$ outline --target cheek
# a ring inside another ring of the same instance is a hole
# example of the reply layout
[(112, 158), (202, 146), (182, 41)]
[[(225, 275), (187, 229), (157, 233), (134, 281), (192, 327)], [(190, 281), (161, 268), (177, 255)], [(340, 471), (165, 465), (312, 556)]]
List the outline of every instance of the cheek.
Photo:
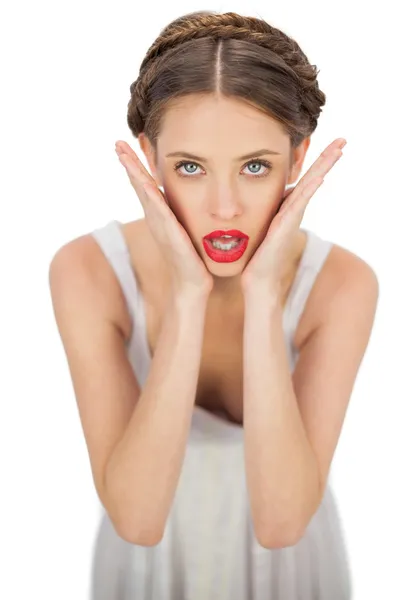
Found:
[(176, 189), (167, 182), (164, 182), (164, 196), (168, 204), (173, 212), (174, 212), (180, 208), (178, 207), (182, 204), (179, 198), (179, 194), (178, 194)]
[(271, 224), (279, 209), (284, 200), (284, 199), (279, 198), (272, 202), (264, 203), (264, 207), (260, 207), (260, 209), (255, 217), (253, 222), (257, 223), (256, 227), (257, 229), (257, 236), (256, 244), (261, 243), (265, 237)]
[(173, 213), (177, 220), (184, 228), (188, 232), (194, 227), (192, 222), (195, 218), (195, 212), (192, 205), (186, 199), (182, 198), (182, 194), (176, 187), (164, 182), (164, 197), (172, 213)]
[(196, 191), (195, 186), (182, 185), (179, 181), (176, 181), (177, 177), (170, 177), (167, 179), (163, 180), (164, 194), (169, 206), (176, 216), (186, 220), (194, 219), (200, 208), (201, 198), (198, 190)]
[(285, 202), (285, 199), (282, 195), (282, 197), (278, 199), (277, 203), (276, 203), (274, 208), (273, 215), (274, 216), (279, 212), (284, 202)]

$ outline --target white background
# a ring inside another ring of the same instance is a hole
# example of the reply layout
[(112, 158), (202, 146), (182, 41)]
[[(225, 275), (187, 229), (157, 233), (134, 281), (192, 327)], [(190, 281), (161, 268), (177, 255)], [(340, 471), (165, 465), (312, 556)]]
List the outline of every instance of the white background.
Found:
[(332, 467), (334, 487), (343, 521), (351, 560), (355, 600), (400, 598), (398, 541), (400, 532), (398, 480), (400, 451), (399, 434), (399, 267), (398, 189), (395, 180), (399, 172), (398, 27), (394, 3), (384, 0), (369, 9), (364, 1), (243, 2), (164, 2), (156, 9), (154, 3), (88, 1), (50, 2), (14, 2), (3, 8), (0, 29), (1, 72), (0, 119), (1, 172), (0, 181), (1, 217), (1, 419), (1, 563), (0, 596), (9, 600), (37, 597), (43, 600), (87, 600), (94, 534), (98, 523), (99, 507), (64, 351), (55, 325), (48, 283), (48, 266), (59, 246), (114, 219), (124, 222), (143, 217), (142, 208), (114, 151), (115, 140), (124, 139), (144, 158), (125, 121), (130, 86), (149, 45), (170, 20), (190, 11), (204, 9), (260, 16), (296, 39), (309, 58), (320, 69), (319, 84), (328, 97), (306, 158), (305, 171), (332, 140), (344, 136), (348, 142), (342, 157), (311, 201), (301, 225), (359, 255), (373, 267), (380, 281), (380, 299), (370, 343), (359, 372)]

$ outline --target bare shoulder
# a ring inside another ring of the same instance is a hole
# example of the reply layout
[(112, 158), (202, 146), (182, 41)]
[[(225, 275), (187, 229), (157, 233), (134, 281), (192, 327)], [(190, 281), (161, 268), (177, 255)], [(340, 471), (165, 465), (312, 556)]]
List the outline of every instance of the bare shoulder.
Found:
[(347, 249), (334, 243), (323, 266), (318, 275), (307, 302), (308, 327), (306, 335), (301, 336), (298, 345), (300, 346), (331, 316), (332, 308), (336, 311), (340, 303), (355, 304), (361, 302), (360, 308), (374, 312), (379, 294), (379, 281), (374, 269), (364, 259)]
[(116, 275), (98, 243), (90, 233), (74, 239), (60, 247), (54, 255), (49, 268), (49, 279), (53, 290), (59, 287), (61, 292), (65, 286), (73, 286), (75, 294), (80, 294), (83, 300), (91, 299), (93, 310), (116, 326), (126, 338), (126, 332), (131, 326), (129, 313), (127, 309), (125, 298)]
[(377, 275), (372, 266), (359, 256), (341, 246), (334, 244), (328, 257), (329, 267), (327, 271), (330, 276), (329, 290), (331, 299), (330, 302), (334, 302), (337, 297), (344, 294), (357, 295), (361, 292), (365, 294), (365, 300), (372, 299), (379, 294), (379, 281)]

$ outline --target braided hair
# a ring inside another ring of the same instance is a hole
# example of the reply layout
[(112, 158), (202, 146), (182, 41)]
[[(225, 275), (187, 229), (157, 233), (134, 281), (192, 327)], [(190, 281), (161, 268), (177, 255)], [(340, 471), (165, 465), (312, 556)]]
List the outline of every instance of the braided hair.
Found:
[(163, 116), (168, 106), (181, 97), (191, 94), (218, 94), (243, 100), (276, 119), (290, 137), (292, 147), (296, 147), (316, 129), (321, 107), (325, 104), (326, 96), (319, 88), (316, 65), (312, 65), (295, 40), (262, 19), (229, 12), (221, 14), (210, 11), (198, 11), (181, 16), (166, 26), (148, 50), (140, 66), (138, 78), (131, 84), (127, 118), (128, 125), (134, 136), (145, 133), (154, 147), (161, 130)]

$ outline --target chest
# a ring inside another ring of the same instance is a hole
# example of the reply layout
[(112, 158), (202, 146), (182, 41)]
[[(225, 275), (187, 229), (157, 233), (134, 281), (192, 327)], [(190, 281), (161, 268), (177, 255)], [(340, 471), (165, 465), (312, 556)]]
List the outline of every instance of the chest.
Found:
[[(207, 311), (205, 322), (200, 365), (195, 400), (195, 404), (225, 419), (239, 424), (243, 423), (243, 336), (244, 310), (239, 308), (238, 312), (226, 314), (218, 319), (215, 311)], [(162, 309), (153, 307), (149, 302), (146, 309), (146, 316), (147, 338), (151, 356), (153, 356), (156, 348), (162, 325)]]
[[(207, 308), (199, 372), (195, 398), (195, 404), (234, 423), (243, 424), (243, 342), (244, 320), (244, 302), (234, 307), (215, 306)], [(134, 268), (143, 299), (145, 310), (147, 343), (150, 351), (150, 355), (154, 356), (161, 329), (165, 307), (162, 299), (165, 295), (164, 285), (160, 284), (158, 289), (154, 282), (161, 282), (162, 278), (158, 268), (158, 261), (151, 260), (154, 253), (153, 244), (149, 242), (150, 237), (144, 233), (137, 222), (125, 227), (126, 239), (135, 239), (135, 245), (129, 246), (131, 262)], [(312, 293), (293, 334), (293, 345), (299, 349), (312, 330), (318, 317), (318, 308), (321, 304), (321, 290), (325, 286), (320, 284), (317, 288), (318, 294)], [(298, 256), (294, 262), (294, 269), (283, 288), (282, 307), (286, 304), (292, 286), (300, 256), (306, 246), (304, 236), (299, 245)], [(127, 338), (131, 335), (131, 324), (127, 314), (124, 320)], [(135, 231), (130, 231), (128, 227), (136, 227)]]

